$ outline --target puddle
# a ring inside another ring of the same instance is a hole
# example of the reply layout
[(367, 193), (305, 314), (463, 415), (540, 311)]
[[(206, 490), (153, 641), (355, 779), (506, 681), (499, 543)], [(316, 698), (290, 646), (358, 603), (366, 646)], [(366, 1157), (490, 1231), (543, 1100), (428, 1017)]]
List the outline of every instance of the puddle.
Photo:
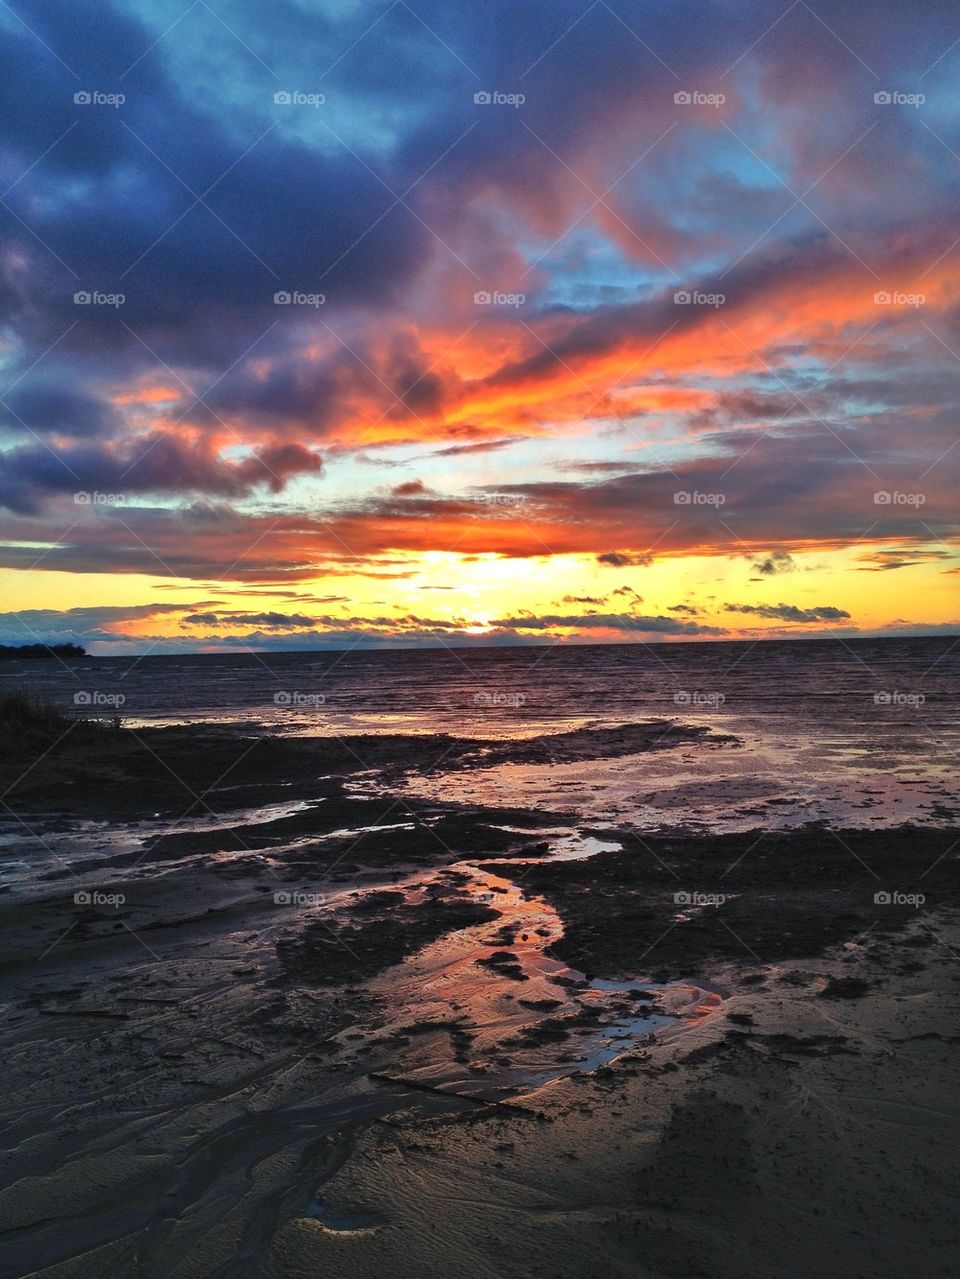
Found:
[[(462, 1095), (488, 1098), (515, 1093), (572, 1072), (593, 1070), (632, 1048), (675, 1033), (717, 1008), (724, 998), (720, 992), (692, 982), (650, 983), (641, 975), (629, 982), (591, 980), (547, 953), (563, 936), (563, 923), (556, 909), (540, 896), (525, 893), (517, 865), (588, 858), (600, 852), (618, 850), (621, 844), (560, 827), (534, 832), (551, 843), (551, 854), (534, 860), (513, 856), (476, 862), (465, 859), (448, 866), (439, 874), (456, 877), (458, 891), (499, 912), (495, 920), (450, 932), (373, 978), (368, 988), (386, 1001), (401, 1039), (391, 1071), (401, 1080)], [(420, 873), (389, 887), (403, 893), (408, 904), (421, 904), (440, 875)], [(496, 873), (501, 861), (513, 867), (512, 879)], [(381, 890), (379, 886), (359, 890), (359, 897)]]
[(311, 1201), (303, 1215), (321, 1223), (327, 1230), (338, 1233), (357, 1233), (375, 1229), (384, 1224), (384, 1219), (376, 1214), (366, 1211), (331, 1205), (322, 1199)]
[[(428, 775), (411, 773), (404, 780), (405, 792), (415, 798), (439, 800), (455, 794), (461, 803), (508, 808), (536, 808), (558, 814), (575, 810), (582, 822), (594, 828), (611, 820), (650, 832), (682, 831), (731, 834), (757, 828), (786, 829), (811, 821), (824, 821), (838, 828), (891, 826), (908, 822), (937, 825), (960, 809), (960, 792), (953, 767), (929, 763), (924, 770), (873, 754), (867, 758), (854, 746), (823, 741), (816, 750), (804, 742), (750, 738), (738, 749), (719, 749), (704, 743), (694, 751), (684, 749), (554, 763), (504, 763), (481, 769), (460, 769)], [(376, 791), (376, 781), (366, 782), (368, 793)]]

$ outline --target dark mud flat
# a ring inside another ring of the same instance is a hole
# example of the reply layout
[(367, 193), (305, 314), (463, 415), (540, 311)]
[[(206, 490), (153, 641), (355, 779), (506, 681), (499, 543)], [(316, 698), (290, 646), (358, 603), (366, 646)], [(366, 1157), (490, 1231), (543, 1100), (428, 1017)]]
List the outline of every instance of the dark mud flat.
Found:
[(736, 739), (701, 728), (659, 720), (607, 729), (584, 730), (506, 742), (438, 735), (364, 735), (329, 737), (252, 736), (229, 726), (109, 730), (81, 720), (62, 734), (0, 746), (0, 790), (13, 813), (133, 819), (210, 812), (226, 812), (278, 799), (314, 798), (325, 790), (321, 783), (375, 773), (392, 782), (406, 773), (424, 773), (466, 765), (485, 768), (506, 763), (561, 762), (619, 756), (693, 744), (734, 744)]
[[(956, 830), (904, 827), (885, 831), (831, 830), (817, 826), (793, 831), (762, 832), (716, 837), (639, 837), (620, 831), (624, 852), (601, 852), (587, 860), (499, 868), (504, 875), (518, 874), (529, 889), (545, 895), (564, 919), (564, 936), (552, 949), (564, 962), (591, 975), (626, 977), (645, 971), (658, 980), (703, 974), (722, 963), (770, 964), (819, 954), (836, 942), (895, 934), (918, 917), (918, 909), (951, 908), (960, 900), (960, 863)], [(897, 896), (922, 895), (919, 905), (897, 902)], [(893, 896), (893, 901), (874, 900), (877, 893)], [(913, 954), (926, 943), (914, 940)]]
[(537, 841), (501, 828), (502, 822), (523, 823), (526, 828), (547, 824), (547, 817), (528, 810), (510, 811), (406, 800), (401, 803), (388, 794), (361, 800), (344, 794), (340, 779), (325, 779), (322, 803), (311, 802), (302, 811), (272, 821), (238, 825), (221, 825), (205, 831), (176, 831), (153, 838), (145, 844), (146, 856), (157, 861), (208, 853), (271, 852), (279, 868), (310, 866), (317, 874), (334, 864), (342, 877), (359, 866), (427, 865), (447, 857), (467, 854), (495, 856), (520, 848), (525, 856), (536, 856)]
[[(672, 745), (706, 750), (722, 738), (657, 722), (508, 743), (446, 738), (275, 739), (221, 730), (91, 731), (0, 759), (10, 846), (37, 864), (0, 894), (0, 1040), (7, 1068), (0, 1114), (0, 1274), (321, 1279), (328, 1275), (444, 1278), (473, 1230), (464, 1279), (516, 1273), (518, 1245), (543, 1274), (635, 1273), (638, 1243), (658, 1256), (656, 1273), (695, 1273), (720, 1219), (740, 1223), (777, 1172), (778, 1148), (755, 1180), (750, 1165), (808, 1094), (790, 1083), (798, 1062), (818, 1071), (850, 1069), (836, 1087), (857, 1098), (866, 1088), (860, 1059), (894, 1026), (902, 1062), (888, 1080), (890, 1124), (900, 1125), (904, 1078), (938, 1081), (948, 1034), (934, 1017), (957, 992), (952, 970), (928, 999), (936, 957), (955, 968), (952, 952), (930, 939), (930, 908), (949, 913), (957, 897), (955, 831), (903, 829), (871, 834), (815, 828), (734, 837), (643, 837), (628, 829), (589, 830), (571, 813), (409, 798), (402, 778), (459, 759), (462, 765), (637, 755)], [(916, 1114), (931, 1117), (929, 1138), (949, 1145), (939, 1084)], [(862, 1124), (851, 1132), (856, 1168), (843, 1167), (838, 1188), (875, 1156)], [(881, 891), (925, 893), (928, 910), (873, 903)], [(706, 1272), (733, 1277), (745, 1241), (737, 1241)], [(818, 1182), (805, 1165), (794, 1189), (773, 1207)], [(689, 1246), (676, 1234), (694, 1191)], [(752, 1273), (794, 1274), (756, 1256)], [(907, 1157), (933, 1149), (924, 1128)], [(817, 1223), (812, 1206), (799, 1224), (805, 1239)], [(913, 982), (919, 998), (901, 1008), (900, 991)], [(893, 1216), (885, 1198), (870, 1229)], [(812, 1096), (834, 1085), (812, 1073)], [(702, 1108), (690, 1083), (712, 1090)], [(832, 1273), (813, 1258), (802, 1273)], [(771, 1238), (784, 1227), (771, 1207)], [(858, 1273), (850, 1248), (842, 1273)], [(867, 1017), (860, 1039), (848, 1021)], [(714, 907), (694, 895), (724, 894)], [(833, 1137), (832, 1102), (823, 1141)]]
[(395, 900), (385, 904), (384, 914), (364, 920), (365, 909), (359, 912), (360, 917), (354, 925), (340, 926), (335, 931), (321, 920), (308, 924), (296, 937), (278, 939), (276, 946), (277, 954), (287, 979), (320, 984), (361, 981), (400, 961), (448, 932), (492, 921), (498, 917), (497, 912), (461, 894), (434, 894), (427, 902), (414, 905), (398, 904)]
[(476, 749), (477, 742), (444, 737), (401, 737), (366, 735), (339, 738), (253, 737), (225, 726), (104, 730), (80, 721), (63, 735), (24, 743), (8, 743), (0, 753), (0, 791), (11, 811), (101, 818), (179, 816), (185, 812), (225, 812), (278, 798), (278, 787), (285, 799), (316, 796), (318, 782), (327, 776), (342, 777), (404, 761), (406, 768), (427, 767), (446, 752), (452, 756)]
[[(463, 767), (478, 768), (494, 767), (506, 764), (560, 764), (599, 759), (613, 759), (625, 756), (694, 745), (719, 747), (737, 745), (740, 739), (700, 726), (679, 724), (661, 719), (604, 728), (587, 728), (516, 741), (500, 742), (463, 757)], [(449, 760), (444, 760), (444, 768), (451, 767)]]

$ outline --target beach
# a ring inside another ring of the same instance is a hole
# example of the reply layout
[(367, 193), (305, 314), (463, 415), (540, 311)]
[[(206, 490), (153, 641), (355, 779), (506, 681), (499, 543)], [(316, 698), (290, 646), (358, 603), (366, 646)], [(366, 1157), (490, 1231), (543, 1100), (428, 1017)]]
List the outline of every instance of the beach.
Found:
[[(128, 728), (84, 721), (29, 762), (21, 751), (1, 763), (7, 883), (0, 897), (6, 1140), (0, 1175), (0, 1271), (5, 1274), (199, 1276), (447, 1275), (452, 1252), (461, 1276), (529, 1276), (625, 1274), (900, 1274), (910, 1263), (946, 1276), (954, 1241), (956, 1105), (949, 1090), (957, 1033), (957, 831), (939, 816), (953, 800), (926, 775), (923, 821), (898, 823), (894, 808), (857, 826), (804, 823), (649, 829), (582, 805), (579, 791), (533, 777), (598, 770), (594, 800), (664, 769), (746, 749), (734, 726), (670, 718), (520, 736), (282, 734), (222, 724)], [(706, 778), (702, 812), (717, 803)]]

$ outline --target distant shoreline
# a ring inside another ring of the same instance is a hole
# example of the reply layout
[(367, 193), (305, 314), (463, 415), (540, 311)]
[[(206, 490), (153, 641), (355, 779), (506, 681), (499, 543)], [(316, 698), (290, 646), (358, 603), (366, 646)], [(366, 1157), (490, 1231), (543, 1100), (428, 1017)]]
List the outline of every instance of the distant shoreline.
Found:
[(44, 660), (70, 658), (84, 658), (90, 656), (83, 647), (75, 644), (55, 644), (35, 643), (33, 644), (16, 646), (0, 645), (0, 660)]

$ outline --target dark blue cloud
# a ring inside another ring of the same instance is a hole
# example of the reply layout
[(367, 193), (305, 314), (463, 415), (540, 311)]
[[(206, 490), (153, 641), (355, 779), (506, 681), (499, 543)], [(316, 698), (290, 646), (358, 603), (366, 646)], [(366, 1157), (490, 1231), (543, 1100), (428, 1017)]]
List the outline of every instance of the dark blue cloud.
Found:
[[(240, 498), (258, 489), (278, 493), (289, 476), (320, 471), (321, 460), (313, 451), (293, 442), (266, 447), (239, 460), (226, 460), (200, 442), (191, 443), (171, 434), (160, 432), (128, 441), (118, 448), (96, 442), (81, 441), (55, 450), (42, 442), (7, 450), (0, 473), (0, 505), (20, 514), (37, 514), (47, 499), (72, 494), (78, 506), (101, 503), (117, 509), (138, 494), (179, 495), (201, 494)], [(102, 499), (90, 496), (102, 492)]]
[(6, 396), (7, 415), (0, 405), (0, 420), (5, 417), (4, 431), (15, 437), (26, 433), (43, 434), (54, 433), (58, 435), (76, 437), (107, 436), (112, 434), (120, 427), (121, 417), (112, 406), (90, 394), (38, 377), (37, 379), (23, 382)]

